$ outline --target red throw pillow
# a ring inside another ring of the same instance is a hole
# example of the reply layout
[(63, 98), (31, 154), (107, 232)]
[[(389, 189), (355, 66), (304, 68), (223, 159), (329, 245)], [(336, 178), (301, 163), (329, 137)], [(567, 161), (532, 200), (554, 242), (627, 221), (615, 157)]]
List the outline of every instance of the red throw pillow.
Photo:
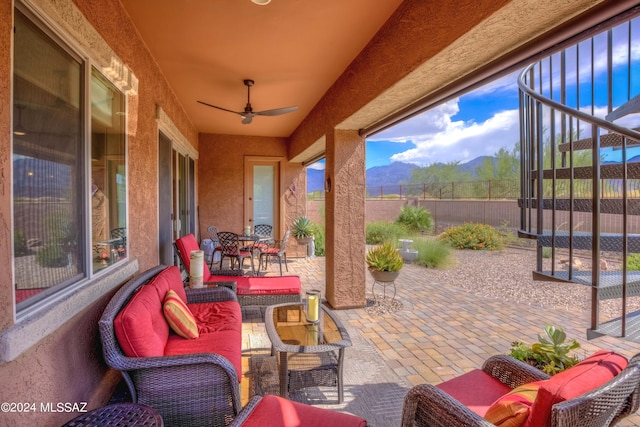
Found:
[(599, 351), (573, 367), (554, 376), (541, 385), (537, 397), (532, 406), (530, 415), (524, 427), (534, 427), (549, 426), (551, 421), (551, 409), (554, 404), (577, 397), (605, 384), (617, 375), (627, 366), (628, 362), (625, 357), (616, 353), (607, 351)]
[(187, 339), (194, 339), (199, 337), (198, 327), (195, 319), (192, 313), (185, 303), (180, 298), (175, 291), (169, 290), (166, 294), (163, 305), (163, 311), (168, 324), (175, 333)]

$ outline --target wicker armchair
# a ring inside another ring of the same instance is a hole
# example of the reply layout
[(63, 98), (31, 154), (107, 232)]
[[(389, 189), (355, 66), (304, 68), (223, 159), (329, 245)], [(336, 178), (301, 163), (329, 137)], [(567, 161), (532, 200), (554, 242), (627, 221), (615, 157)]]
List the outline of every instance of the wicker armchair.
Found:
[[(640, 354), (633, 357), (626, 368), (606, 384), (578, 397), (553, 405), (551, 416), (551, 427), (594, 427), (613, 426), (622, 419), (636, 412), (640, 402)], [(422, 384), (412, 388), (405, 398), (402, 419), (402, 427), (415, 427), (436, 426), (459, 427), (479, 426), (488, 427), (495, 426), (466, 407), (449, 395), (435, 386)], [(514, 388), (530, 382), (548, 379), (547, 375), (528, 365), (506, 356), (493, 356), (484, 363), (482, 370), (509, 387)]]
[[(134, 358), (125, 356), (116, 338), (114, 326), (114, 319), (136, 291), (167, 266), (157, 266), (132, 279), (120, 288), (107, 305), (99, 322), (99, 327), (105, 360), (108, 366), (121, 371), (132, 397), (133, 402), (147, 405), (157, 410), (163, 417), (165, 426), (215, 426), (228, 425), (237, 415), (241, 409), (241, 399), (237, 373), (231, 363), (224, 357), (211, 353), (188, 354), (175, 356), (153, 357), (138, 357)], [(235, 300), (235, 294), (229, 289), (222, 287), (187, 290), (188, 303)]]

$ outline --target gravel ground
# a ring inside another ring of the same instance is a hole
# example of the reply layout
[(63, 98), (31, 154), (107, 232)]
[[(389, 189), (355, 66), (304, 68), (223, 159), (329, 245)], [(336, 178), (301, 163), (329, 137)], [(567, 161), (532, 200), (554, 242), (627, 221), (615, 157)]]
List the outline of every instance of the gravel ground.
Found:
[[(429, 269), (429, 275), (431, 279), (458, 286), (470, 292), (487, 297), (512, 300), (521, 303), (556, 308), (578, 313), (591, 312), (591, 295), (590, 288), (584, 285), (555, 282), (534, 281), (531, 276), (536, 264), (536, 255), (534, 250), (509, 247), (501, 251), (487, 251), (457, 250), (452, 252), (456, 263), (448, 269)], [(601, 321), (621, 316), (621, 300), (608, 300), (600, 303)], [(628, 312), (632, 312), (640, 309), (640, 297), (629, 298)]]

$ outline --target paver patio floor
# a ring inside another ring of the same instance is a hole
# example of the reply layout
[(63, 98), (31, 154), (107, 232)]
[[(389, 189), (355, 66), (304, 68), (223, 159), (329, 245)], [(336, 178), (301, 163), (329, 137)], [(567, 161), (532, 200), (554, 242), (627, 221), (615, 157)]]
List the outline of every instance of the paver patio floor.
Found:
[[(350, 328), (356, 330), (372, 344), (386, 364), (404, 382), (403, 387), (424, 383), (436, 384), (480, 366), (491, 355), (508, 353), (512, 341), (534, 342), (546, 323), (563, 327), (568, 337), (577, 339), (581, 343), (580, 355), (585, 356), (601, 349), (611, 349), (629, 357), (640, 352), (640, 344), (606, 336), (588, 342), (585, 333), (589, 325), (589, 313), (543, 307), (506, 300), (479, 296), (457, 287), (452, 283), (443, 283), (429, 279), (429, 270), (416, 265), (405, 265), (396, 283), (397, 289), (396, 299), (403, 305), (395, 313), (379, 314), (363, 308), (336, 311), (342, 322)], [(324, 257), (289, 260), (289, 274), (298, 274), (305, 289), (321, 289), (324, 293), (325, 277)], [(244, 336), (264, 330), (259, 317), (244, 322)], [(634, 415), (621, 422), (619, 426), (640, 426), (640, 415)], [(371, 278), (366, 275), (367, 298), (371, 298)], [(243, 381), (243, 402), (248, 398), (247, 381)], [(248, 360), (244, 360), (245, 374), (248, 370)], [(530, 271), (535, 266), (521, 266)], [(479, 281), (484, 272), (478, 271)], [(268, 275), (277, 275), (273, 269)]]

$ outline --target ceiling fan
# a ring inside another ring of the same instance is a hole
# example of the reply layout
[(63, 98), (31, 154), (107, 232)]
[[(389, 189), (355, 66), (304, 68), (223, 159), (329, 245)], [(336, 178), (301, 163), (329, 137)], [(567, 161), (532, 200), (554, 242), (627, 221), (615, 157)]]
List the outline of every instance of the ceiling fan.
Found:
[(243, 119), (241, 124), (248, 124), (252, 122), (253, 117), (258, 116), (274, 116), (284, 114), (298, 110), (298, 106), (287, 107), (268, 110), (254, 112), (250, 102), (250, 88), (254, 85), (254, 81), (249, 79), (244, 79), (244, 84), (247, 88), (247, 103), (243, 111), (241, 112), (231, 110), (201, 101), (197, 101), (197, 102), (210, 107), (240, 115)]

